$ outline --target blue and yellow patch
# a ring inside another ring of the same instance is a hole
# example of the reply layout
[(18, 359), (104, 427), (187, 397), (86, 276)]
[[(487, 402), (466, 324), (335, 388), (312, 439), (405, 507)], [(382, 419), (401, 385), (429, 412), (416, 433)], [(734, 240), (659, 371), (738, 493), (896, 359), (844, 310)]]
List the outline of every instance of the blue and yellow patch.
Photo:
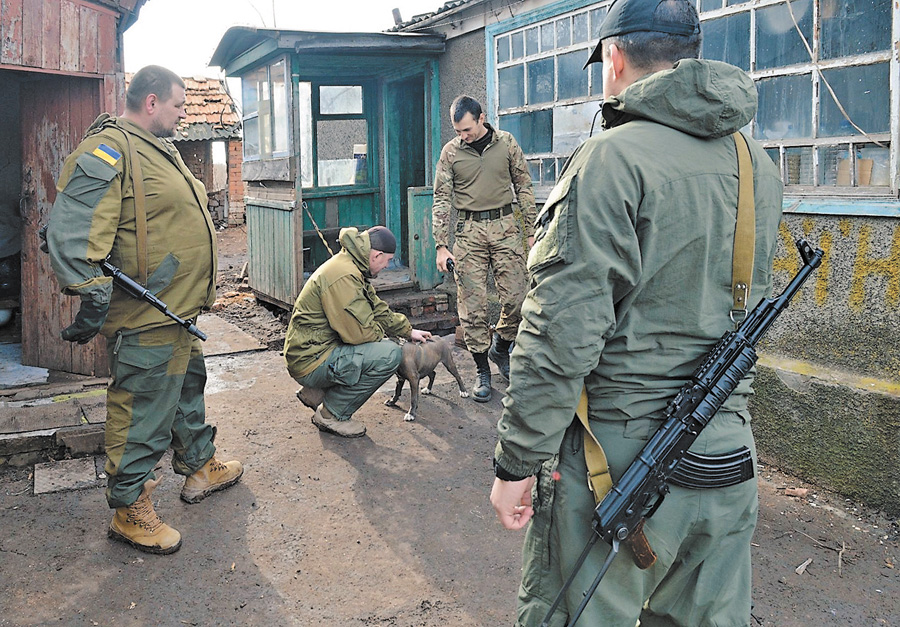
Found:
[(101, 143), (97, 148), (92, 151), (92, 154), (98, 157), (112, 166), (115, 166), (117, 162), (121, 159), (121, 154), (109, 146)]

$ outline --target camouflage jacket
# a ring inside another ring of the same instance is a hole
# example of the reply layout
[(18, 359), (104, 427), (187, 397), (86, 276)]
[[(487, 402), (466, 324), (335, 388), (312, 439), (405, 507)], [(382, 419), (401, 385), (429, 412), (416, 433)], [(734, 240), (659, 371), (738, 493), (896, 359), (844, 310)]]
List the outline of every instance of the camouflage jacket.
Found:
[(533, 235), (536, 213), (533, 187), (524, 154), (513, 136), (509, 133), (486, 125), (493, 131), (493, 138), (481, 155), (473, 148), (458, 138), (454, 138), (443, 147), (436, 171), (434, 185), (433, 218), (433, 237), (436, 245), (448, 245), (452, 207), (460, 211), (478, 211), (500, 208), (517, 201), (516, 215), (526, 238)]

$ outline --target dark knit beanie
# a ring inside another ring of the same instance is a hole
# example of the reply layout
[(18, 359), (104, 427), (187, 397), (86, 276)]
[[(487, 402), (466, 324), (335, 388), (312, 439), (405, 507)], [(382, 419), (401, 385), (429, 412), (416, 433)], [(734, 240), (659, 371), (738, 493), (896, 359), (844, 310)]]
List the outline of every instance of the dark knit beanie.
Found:
[(370, 247), (374, 250), (390, 254), (394, 254), (396, 250), (396, 238), (390, 230), (383, 226), (374, 226), (367, 230), (370, 240)]

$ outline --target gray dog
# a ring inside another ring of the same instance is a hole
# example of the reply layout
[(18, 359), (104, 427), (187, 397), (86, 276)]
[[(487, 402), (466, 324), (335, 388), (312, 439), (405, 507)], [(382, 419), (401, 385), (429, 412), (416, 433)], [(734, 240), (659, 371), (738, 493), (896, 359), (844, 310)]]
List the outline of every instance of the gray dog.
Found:
[(419, 381), (428, 376), (427, 386), (421, 389), (422, 394), (430, 394), (435, 378), (435, 369), (441, 362), (457, 381), (460, 397), (467, 398), (469, 394), (458, 372), (453, 359), (451, 344), (439, 338), (435, 338), (424, 343), (407, 341), (402, 347), (402, 359), (397, 371), (397, 381), (394, 397), (384, 402), (387, 406), (396, 406), (405, 381), (409, 381), (411, 393), (411, 407), (404, 417), (405, 422), (415, 420), (418, 407)]

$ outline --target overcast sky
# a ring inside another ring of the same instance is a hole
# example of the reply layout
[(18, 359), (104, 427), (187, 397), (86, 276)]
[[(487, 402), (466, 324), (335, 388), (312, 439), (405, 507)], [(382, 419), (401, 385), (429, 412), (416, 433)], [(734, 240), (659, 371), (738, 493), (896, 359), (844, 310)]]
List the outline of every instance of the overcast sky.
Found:
[(140, 13), (139, 20), (124, 33), (124, 59), (126, 72), (134, 72), (148, 64), (162, 65), (183, 76), (220, 76), (219, 68), (207, 68), (207, 64), (223, 35), (230, 26), (249, 26), (295, 30), (350, 32), (380, 32), (393, 26), (392, 8), (399, 8), (403, 20), (409, 20), (415, 15), (432, 12), (443, 6), (444, 0), (147, 0)]

